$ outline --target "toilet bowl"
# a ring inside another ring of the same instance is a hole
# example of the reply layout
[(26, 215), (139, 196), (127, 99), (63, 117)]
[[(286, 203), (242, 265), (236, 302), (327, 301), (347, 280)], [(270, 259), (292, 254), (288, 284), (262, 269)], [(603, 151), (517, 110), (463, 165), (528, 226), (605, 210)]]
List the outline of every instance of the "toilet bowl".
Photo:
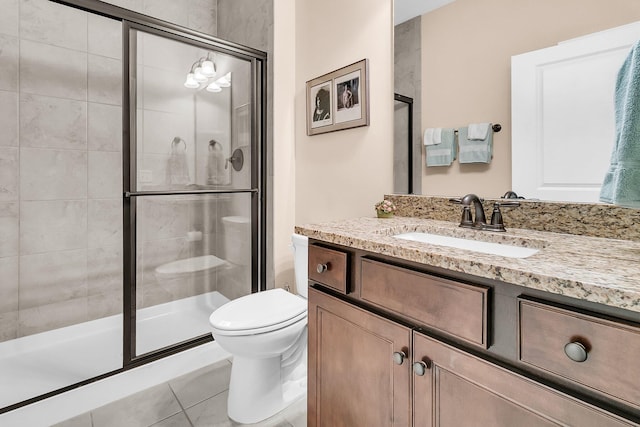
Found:
[(294, 264), (298, 296), (279, 288), (255, 293), (233, 300), (214, 311), (210, 317), (213, 337), (221, 347), (233, 355), (233, 360), (227, 406), (229, 418), (243, 424), (256, 423), (272, 416), (303, 396), (306, 392), (307, 302), (307, 252), (308, 240), (305, 236), (293, 235)]

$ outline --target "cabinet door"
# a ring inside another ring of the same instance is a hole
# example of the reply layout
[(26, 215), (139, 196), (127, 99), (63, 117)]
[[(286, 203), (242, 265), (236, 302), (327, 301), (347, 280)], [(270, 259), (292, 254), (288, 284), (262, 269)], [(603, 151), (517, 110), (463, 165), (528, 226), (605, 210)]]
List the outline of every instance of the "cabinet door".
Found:
[[(311, 288), (309, 294), (308, 426), (333, 427), (409, 426), (411, 415), (410, 384), (411, 367), (409, 351), (412, 332), (407, 328)], [(398, 354), (394, 357), (394, 352), (403, 352), (407, 357), (402, 361)]]
[(586, 403), (462, 351), (420, 334), (414, 333), (414, 362), (424, 362), (427, 368), (423, 376), (414, 375), (414, 426), (462, 427), (467, 426), (521, 427), (571, 425), (599, 427), (637, 425)]

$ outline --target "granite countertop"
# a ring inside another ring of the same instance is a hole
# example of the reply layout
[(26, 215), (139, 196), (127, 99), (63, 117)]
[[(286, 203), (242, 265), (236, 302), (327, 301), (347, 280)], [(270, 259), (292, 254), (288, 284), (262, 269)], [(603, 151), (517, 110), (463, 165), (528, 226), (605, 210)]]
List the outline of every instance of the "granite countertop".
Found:
[[(640, 313), (640, 242), (521, 229), (509, 229), (504, 233), (483, 231), (461, 228), (455, 223), (443, 221), (410, 217), (398, 217), (383, 219), (362, 217), (354, 219), (296, 226), (295, 232), (314, 239), (355, 248), (491, 279), (625, 309)], [(393, 238), (394, 234), (416, 231), (536, 248), (540, 250), (528, 258), (511, 258)]]

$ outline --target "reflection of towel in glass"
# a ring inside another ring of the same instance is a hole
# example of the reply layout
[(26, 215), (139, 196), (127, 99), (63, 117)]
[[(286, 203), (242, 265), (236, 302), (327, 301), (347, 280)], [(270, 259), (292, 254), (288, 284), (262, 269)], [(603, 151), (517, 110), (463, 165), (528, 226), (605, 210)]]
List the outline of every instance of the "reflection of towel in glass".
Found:
[(227, 183), (227, 174), (225, 168), (225, 159), (221, 144), (213, 140), (211, 140), (208, 147), (207, 170), (207, 185), (218, 185)]
[(445, 130), (444, 127), (441, 131), (441, 143), (436, 145), (426, 145), (426, 167), (439, 166), (450, 166), (452, 162), (456, 159), (457, 148), (455, 142), (454, 130), (450, 128)]
[(461, 164), (468, 163), (490, 163), (493, 155), (493, 131), (489, 129), (485, 139), (479, 139), (473, 140), (468, 137), (468, 128), (462, 126), (458, 131), (459, 161)]
[(186, 143), (177, 136), (172, 142), (171, 151), (167, 166), (167, 182), (171, 185), (187, 185), (190, 181), (186, 151)]
[(615, 90), (615, 141), (609, 169), (605, 175), (600, 195), (600, 201), (632, 208), (640, 208), (640, 40), (632, 48), (618, 73)]

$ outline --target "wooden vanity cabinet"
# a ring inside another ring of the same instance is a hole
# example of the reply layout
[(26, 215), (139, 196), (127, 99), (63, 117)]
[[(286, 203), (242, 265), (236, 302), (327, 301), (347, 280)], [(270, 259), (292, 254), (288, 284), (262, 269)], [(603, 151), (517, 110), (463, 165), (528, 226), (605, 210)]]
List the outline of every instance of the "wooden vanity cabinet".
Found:
[(373, 314), (312, 288), (309, 291), (309, 308), (308, 421), (308, 426), (345, 427), (370, 427), (374, 426), (405, 427), (410, 425), (411, 417), (410, 386), (411, 364), (408, 358), (411, 341), (411, 329)]
[[(428, 273), (413, 265), (363, 252), (337, 247), (337, 254), (314, 249), (314, 263), (345, 253), (344, 262), (334, 262), (332, 276), (320, 274), (310, 279), (309, 304), (308, 425), (312, 427), (365, 427), (392, 426), (439, 427), (590, 426), (597, 427), (640, 426), (621, 414), (635, 414), (634, 409), (612, 412), (579, 383), (555, 383), (528, 358), (529, 348), (522, 341), (530, 331), (525, 323), (518, 335), (495, 338), (503, 349), (509, 341), (515, 356), (496, 353), (490, 341), (492, 312), (498, 309), (492, 300), (496, 295), (487, 284), (475, 286), (464, 277), (465, 282)], [(514, 308), (512, 317), (500, 317), (502, 323), (510, 323), (514, 331), (519, 327), (518, 316)], [(630, 389), (617, 387), (620, 397), (636, 398)], [(523, 300), (514, 296), (506, 304), (522, 304)], [(528, 313), (521, 310), (520, 317), (527, 319)], [(599, 363), (595, 352), (590, 359)], [(638, 380), (632, 378), (624, 387)], [(336, 272), (336, 265), (345, 270)]]
[(476, 426), (507, 427), (535, 427), (565, 425), (587, 427), (616, 427), (636, 425), (588, 404), (449, 345), (311, 287), (309, 295), (308, 427), (408, 427), (453, 427)]

